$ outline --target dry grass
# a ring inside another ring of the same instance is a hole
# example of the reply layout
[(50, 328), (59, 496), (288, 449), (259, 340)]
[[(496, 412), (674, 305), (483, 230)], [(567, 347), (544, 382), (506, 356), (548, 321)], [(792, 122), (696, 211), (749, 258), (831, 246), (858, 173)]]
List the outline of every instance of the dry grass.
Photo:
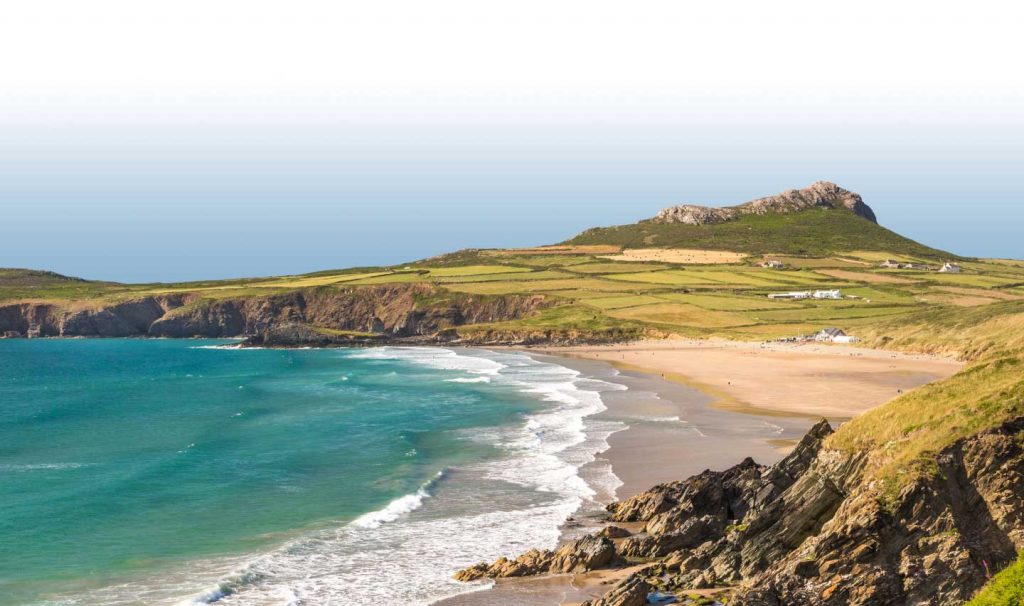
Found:
[(522, 281), (539, 280), (570, 279), (575, 277), (574, 275), (563, 271), (553, 270), (542, 270), (538, 271), (494, 273), (463, 275), (459, 276), (454, 275), (435, 278), (431, 276), (431, 281), (439, 284), (448, 285), (455, 283), (464, 283), (498, 281)]
[(506, 273), (529, 272), (530, 268), (519, 267), (507, 265), (468, 265), (464, 266), (434, 268), (430, 269), (429, 273), (431, 277), (456, 277)]
[(667, 249), (650, 248), (646, 249), (627, 249), (616, 255), (601, 257), (608, 259), (619, 261), (646, 262), (663, 262), (681, 264), (723, 264), (740, 262), (748, 255), (729, 251), (724, 251), (693, 249)]
[(931, 304), (944, 304), (959, 307), (974, 307), (991, 304), (999, 302), (999, 299), (974, 295), (960, 295), (948, 293), (934, 292), (930, 292), (918, 296), (919, 301)]
[(969, 296), (978, 296), (992, 299), (1007, 300), (1017, 300), (1024, 299), (1024, 296), (1015, 294), (1009, 292), (994, 290), (988, 290), (958, 287), (943, 286), (934, 288), (933, 290)]
[(860, 335), (867, 346), (913, 352), (953, 355), (966, 360), (978, 360), (1002, 351), (1024, 351), (1024, 301), (1007, 301), (974, 308), (960, 308), (954, 311), (943, 307), (933, 308), (896, 319), (887, 319), (864, 327)]
[[(497, 281), (473, 283), (454, 283), (444, 285), (448, 290), (475, 294), (501, 294), (536, 293), (563, 291), (607, 291), (628, 293), (643, 288), (635, 288), (628, 284), (608, 281), (595, 278), (580, 278), (574, 279), (523, 281)], [(570, 292), (570, 296), (576, 293)]]
[(990, 288), (1009, 285), (1023, 281), (1019, 278), (1007, 278), (989, 275), (968, 274), (962, 273), (957, 274), (951, 273), (944, 273), (933, 272), (926, 274), (917, 274), (921, 277), (930, 282), (934, 282), (949, 285), (968, 287)]
[(851, 271), (839, 269), (821, 269), (816, 272), (837, 278), (857, 282), (889, 284), (910, 284), (916, 281), (884, 274), (856, 271)]
[(306, 288), (333, 284), (383, 276), (387, 275), (391, 272), (370, 272), (372, 273), (344, 274), (305, 277), (299, 276), (293, 276), (261, 282), (249, 283), (246, 287), (261, 288)]
[(721, 282), (702, 276), (703, 272), (679, 270), (666, 270), (668, 271), (649, 272), (626, 274), (617, 274), (609, 276), (610, 280), (671, 286), (684, 286), (699, 285), (722, 286)]
[(798, 257), (782, 255), (764, 255), (762, 260), (777, 260), (789, 267), (802, 268), (823, 268), (864, 267), (870, 265), (867, 262), (847, 259), (843, 259), (838, 257)]
[(515, 249), (504, 249), (496, 251), (491, 251), (495, 254), (507, 256), (528, 255), (594, 255), (611, 254), (619, 252), (621, 248), (617, 246), (605, 245), (557, 245), (553, 246), (545, 246), (529, 248)]
[(659, 264), (641, 264), (625, 262), (607, 262), (603, 263), (585, 263), (571, 266), (571, 271), (576, 272), (590, 274), (619, 273), (628, 273), (640, 271), (656, 271), (666, 269), (670, 266)]
[(937, 453), (957, 440), (1024, 414), (1024, 366), (1017, 356), (1005, 356), (969, 368), (946, 380), (916, 389), (882, 406), (861, 415), (841, 426), (827, 441), (827, 447), (840, 449), (851, 453), (868, 451), (872, 453), (871, 477), (880, 481), (882, 502), (892, 502), (902, 488), (916, 478), (934, 471), (934, 458)]
[(891, 252), (877, 251), (853, 251), (841, 255), (844, 257), (850, 257), (861, 260), (876, 263), (880, 263), (886, 260), (891, 259), (904, 263), (928, 263), (920, 258), (899, 254), (895, 254)]
[(624, 296), (615, 296), (611, 297), (605, 296), (586, 298), (582, 300), (584, 304), (606, 310), (623, 308), (664, 302), (661, 298), (647, 295), (628, 295)]

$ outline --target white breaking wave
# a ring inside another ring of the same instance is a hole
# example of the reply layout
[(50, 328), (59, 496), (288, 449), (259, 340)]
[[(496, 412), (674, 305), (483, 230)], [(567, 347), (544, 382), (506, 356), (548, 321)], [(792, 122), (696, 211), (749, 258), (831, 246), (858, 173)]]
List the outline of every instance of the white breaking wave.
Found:
[(401, 360), (441, 370), (457, 370), (475, 374), (497, 375), (506, 366), (494, 360), (482, 357), (461, 355), (450, 349), (431, 347), (381, 347), (367, 349), (348, 354), (347, 357), (359, 359)]
[(474, 377), (470, 378), (464, 377), (448, 379), (444, 380), (447, 382), (460, 383), (490, 383), (491, 379), (486, 376), (481, 376), (479, 377)]
[(231, 343), (211, 345), (201, 345), (191, 346), (190, 349), (205, 349), (228, 350), (260, 349), (264, 349), (261, 347), (252, 347), (246, 348), (242, 347), (242, 340), (240, 339), (235, 342)]
[(400, 497), (394, 500), (381, 510), (370, 512), (359, 517), (350, 523), (353, 527), (376, 529), (385, 523), (394, 521), (403, 515), (414, 511), (422, 506), (424, 499), (429, 498), (428, 488), (444, 475), (440, 471), (435, 478), (420, 488), (417, 492)]
[(424, 606), (457, 594), (486, 589), (491, 583), (464, 584), (452, 581), (452, 574), (461, 568), (502, 556), (513, 556), (535, 547), (556, 547), (564, 521), (585, 506), (599, 507), (621, 485), (607, 461), (597, 461), (598, 454), (608, 449), (608, 436), (626, 427), (623, 423), (589, 418), (605, 409), (600, 392), (623, 388), (612, 383), (582, 377), (576, 370), (534, 360), (520, 353), (483, 351), (464, 353), (442, 348), (387, 347), (343, 353), (358, 359), (398, 360), (464, 375), (446, 379), (458, 383), (485, 378), (493, 387), (531, 395), (546, 404), (516, 425), (461, 432), (464, 438), (497, 446), (503, 454), (500, 458), (468, 463), (430, 480), (415, 492), (399, 497), (380, 509), (329, 529), (310, 533), (265, 553), (253, 556), (196, 561), (158, 581), (140, 580), (91, 593), (69, 604), (211, 604), (241, 606), (343, 604), (347, 606), (374, 606), (385, 603), (406, 606)]
[(46, 470), (69, 470), (82, 468), (91, 466), (93, 464), (70, 462), (68, 463), (43, 463), (21, 464), (6, 464), (0, 465), (0, 471), (5, 472), (26, 472)]

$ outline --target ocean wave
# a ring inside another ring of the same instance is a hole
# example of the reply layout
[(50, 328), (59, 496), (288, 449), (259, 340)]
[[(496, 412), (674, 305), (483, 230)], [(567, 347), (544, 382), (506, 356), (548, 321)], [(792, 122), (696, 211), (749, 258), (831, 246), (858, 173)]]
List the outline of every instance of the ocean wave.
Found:
[(455, 351), (442, 348), (383, 347), (341, 354), (360, 359), (400, 360), (460, 375), (448, 379), (487, 379), (490, 389), (517, 391), (545, 404), (524, 416), (520, 423), (465, 431), (464, 437), (498, 447), (499, 457), (464, 463), (431, 479), (414, 492), (396, 498), (380, 509), (334, 527), (307, 533), (267, 552), (246, 558), (199, 560), (172, 576), (109, 589), (110, 594), (94, 593), (81, 603), (166, 603), (250, 606), (273, 604), (339, 604), (369, 606), (384, 603), (424, 606), (454, 595), (488, 588), (490, 582), (467, 584), (452, 581), (453, 572), (477, 562), (515, 555), (534, 547), (555, 547), (560, 539), (564, 520), (586, 507), (601, 508), (621, 484), (607, 461), (597, 457), (608, 448), (608, 436), (626, 427), (622, 422), (591, 418), (605, 409), (600, 392), (618, 389), (613, 383), (582, 377), (579, 372), (513, 352)]
[(419, 509), (425, 499), (431, 496), (428, 490), (443, 477), (444, 471), (441, 471), (432, 479), (419, 488), (416, 492), (402, 496), (392, 501), (382, 509), (364, 514), (350, 523), (352, 527), (367, 528), (377, 528), (386, 523), (395, 521), (403, 515)]
[(470, 378), (466, 377), (462, 377), (449, 379), (446, 379), (445, 382), (459, 383), (490, 383), (491, 379), (486, 376), (479, 376)]
[(210, 345), (200, 345), (192, 346), (188, 349), (202, 349), (225, 350), (233, 350), (256, 349), (264, 349), (261, 347), (242, 347), (242, 341), (233, 343)]
[(0, 464), (0, 472), (13, 472), (17, 473), (22, 472), (43, 471), (70, 470), (93, 466), (92, 464), (86, 463), (66, 462), (68, 463), (42, 463), (20, 464)]
[(406, 347), (386, 346), (377, 348), (370, 348), (345, 354), (349, 357), (357, 359), (374, 360), (400, 360), (440, 370), (456, 370), (476, 374), (495, 375), (505, 368), (504, 364), (488, 358), (478, 356), (462, 355), (450, 349), (434, 347)]

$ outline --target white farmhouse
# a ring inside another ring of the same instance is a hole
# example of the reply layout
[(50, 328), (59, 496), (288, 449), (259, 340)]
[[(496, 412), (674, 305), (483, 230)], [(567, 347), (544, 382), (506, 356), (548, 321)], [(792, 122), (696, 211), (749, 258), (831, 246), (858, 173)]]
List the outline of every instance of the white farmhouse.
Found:
[(808, 291), (792, 291), (794, 292), (776, 293), (772, 293), (767, 295), (769, 299), (806, 299), (812, 297), (812, 293)]
[(832, 327), (830, 328), (826, 328), (814, 335), (814, 340), (820, 342), (842, 343), (845, 344), (854, 343), (858, 341), (857, 337), (847, 335), (842, 329)]
[(946, 262), (939, 270), (939, 272), (944, 273), (960, 273), (961, 269), (959, 265), (951, 262)]
[(813, 298), (818, 299), (842, 299), (841, 293), (837, 288), (832, 290), (818, 290), (813, 293)]

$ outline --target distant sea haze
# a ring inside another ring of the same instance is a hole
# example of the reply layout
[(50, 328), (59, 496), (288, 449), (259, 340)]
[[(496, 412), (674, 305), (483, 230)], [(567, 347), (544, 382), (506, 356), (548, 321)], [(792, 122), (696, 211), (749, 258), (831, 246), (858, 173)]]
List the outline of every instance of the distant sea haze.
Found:
[(451, 574), (460, 567), (541, 546), (555, 546), (565, 517), (610, 499), (618, 482), (608, 467), (591, 463), (621, 424), (591, 419), (604, 408), (600, 393), (625, 388), (612, 382), (582, 377), (577, 371), (515, 353), (429, 348), (382, 348), (363, 350), (283, 350), (235, 349), (226, 341), (124, 340), (0, 340), (0, 443), (5, 444), (0, 464), (0, 591), (6, 604), (264, 604), (268, 603), (421, 604), (481, 587), (452, 582)]

